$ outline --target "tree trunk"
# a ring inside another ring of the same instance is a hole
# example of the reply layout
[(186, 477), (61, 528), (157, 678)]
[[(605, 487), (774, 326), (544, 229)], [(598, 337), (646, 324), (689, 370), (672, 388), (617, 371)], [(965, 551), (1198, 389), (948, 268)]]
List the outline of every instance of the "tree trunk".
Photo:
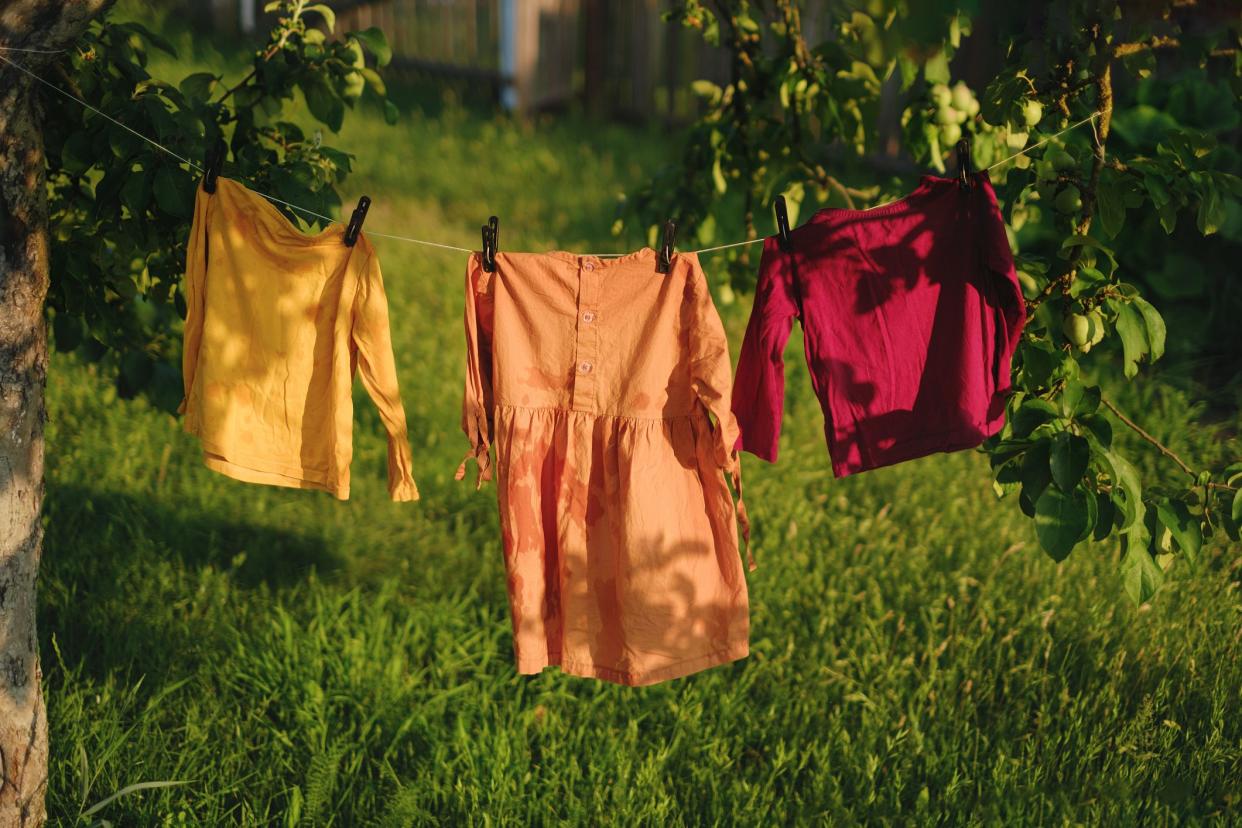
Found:
[[(41, 550), (47, 348), (44, 306), (49, 278), (49, 237), (39, 89), (35, 80), (0, 60), (0, 828), (42, 825), (46, 819), (44, 797), (47, 780), (48, 743), (36, 634), (36, 579)], [(0, 47), (0, 55), (40, 74), (55, 55), (12, 50), (56, 50), (68, 48), (93, 17), (101, 13), (112, 0), (0, 0)], [(48, 105), (74, 105), (61, 98)]]

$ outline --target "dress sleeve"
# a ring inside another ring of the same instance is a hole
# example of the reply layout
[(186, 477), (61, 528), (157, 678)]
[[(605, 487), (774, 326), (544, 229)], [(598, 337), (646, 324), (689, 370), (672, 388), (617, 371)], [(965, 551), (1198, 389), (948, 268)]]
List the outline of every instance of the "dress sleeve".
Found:
[(732, 408), (741, 429), (740, 447), (769, 462), (776, 462), (784, 403), (784, 374), (783, 355), (795, 318), (799, 315), (796, 287), (790, 255), (781, 250), (773, 237), (765, 240), (753, 307), (742, 345), (734, 386)]
[(490, 292), (492, 274), (484, 271), (478, 254), (472, 254), (467, 263), (465, 286), (466, 371), (462, 410), (461, 426), (472, 447), (459, 466), (455, 475), (457, 480), (465, 478), (467, 462), (473, 457), (478, 467), (476, 490), (492, 477), (490, 449), (490, 437), (493, 421), (492, 360), (492, 298)]
[(185, 414), (196, 376), (203, 329), (204, 303), (203, 296), (207, 265), (207, 214), (210, 197), (200, 185), (196, 193), (194, 213), (187, 248), (184, 287), (186, 306), (186, 317), (184, 327), (182, 360), (184, 395), (177, 412)]
[(364, 386), (376, 406), (387, 433), (388, 443), (388, 489), (393, 501), (415, 501), (420, 497), (411, 473), (412, 459), (408, 440), (406, 415), (400, 398), (390, 335), (388, 305), (378, 260), (368, 243), (366, 262), (360, 274), (354, 309), (352, 335), (357, 352), (359, 373)]
[(755, 564), (750, 545), (750, 525), (742, 494), (741, 468), (737, 445), (740, 439), (737, 421), (731, 409), (732, 377), (729, 349), (723, 325), (712, 300), (705, 276), (696, 263), (688, 276), (687, 299), (690, 305), (691, 321), (689, 328), (690, 370), (693, 391), (714, 418), (713, 451), (715, 464), (729, 475), (736, 497), (736, 516), (741, 529), (749, 569), (754, 570)]
[(993, 310), (997, 328), (997, 352), (993, 361), (994, 383), (997, 394), (1008, 391), (1011, 386), (1011, 358), (1020, 338), (1025, 321), (1025, 301), (1016, 273), (1012, 253), (1005, 230), (1004, 222), (994, 190), (985, 174), (981, 180), (984, 199), (983, 233), (987, 264), (998, 280), (996, 291), (998, 307)]

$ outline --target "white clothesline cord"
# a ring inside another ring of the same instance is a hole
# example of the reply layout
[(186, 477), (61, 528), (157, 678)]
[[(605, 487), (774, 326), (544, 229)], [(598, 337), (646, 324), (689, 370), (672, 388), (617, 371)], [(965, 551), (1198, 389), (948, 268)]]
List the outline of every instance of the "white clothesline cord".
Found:
[[(202, 173), (204, 169), (200, 165), (153, 140), (74, 95), (1, 54), (0, 60), (107, 120), (197, 171)], [(1100, 116), (1098, 111), (1089, 116), (986, 168), (989, 171), (1042, 146), (1052, 140)], [(368, 230), (365, 235), (389, 239), (460, 252), (473, 253), (478, 251), (467, 248), (409, 237), (387, 234)], [(262, 197), (331, 224), (342, 224), (346, 223), (259, 191), (252, 191)], [(763, 237), (754, 239), (714, 246), (686, 252), (696, 254), (702, 254), (764, 242)], [(0, 46), (0, 51), (13, 51), (52, 54), (60, 53), (67, 50), (35, 50)], [(629, 253), (583, 253), (576, 255), (599, 258), (614, 258), (630, 255)]]
[(63, 49), (57, 50), (48, 50), (16, 47), (0, 46), (0, 51), (4, 51), (39, 54), (60, 54), (68, 51)]
[(1020, 156), (1024, 155), (1058, 137), (1082, 125), (1093, 121), (1102, 114), (1098, 111), (1093, 113), (1089, 116), (1030, 146), (987, 167), (986, 170), (990, 171)]

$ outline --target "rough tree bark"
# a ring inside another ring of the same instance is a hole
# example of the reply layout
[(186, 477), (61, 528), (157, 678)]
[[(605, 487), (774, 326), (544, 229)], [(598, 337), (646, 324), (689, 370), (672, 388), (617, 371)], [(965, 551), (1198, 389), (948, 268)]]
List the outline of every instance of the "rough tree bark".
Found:
[[(34, 81), (5, 62), (0, 62), (0, 828), (41, 825), (47, 820), (44, 800), (47, 778), (48, 743), (35, 625), (37, 573), (41, 552), (47, 346), (44, 307), (49, 277), (48, 219), (39, 91)], [(0, 0), (0, 55), (39, 73), (56, 55), (16, 49), (53, 51), (70, 47), (92, 18), (102, 13), (114, 0)]]

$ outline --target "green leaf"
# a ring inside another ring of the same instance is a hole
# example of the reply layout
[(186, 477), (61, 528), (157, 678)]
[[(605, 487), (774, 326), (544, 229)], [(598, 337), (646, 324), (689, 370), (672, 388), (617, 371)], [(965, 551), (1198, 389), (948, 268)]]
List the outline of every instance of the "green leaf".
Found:
[(1115, 302), (1113, 305), (1117, 313), (1116, 329), (1122, 341), (1124, 360), (1124, 375), (1129, 379), (1137, 374), (1139, 363), (1149, 350), (1146, 333), (1146, 325), (1140, 312), (1130, 302)]
[(1050, 401), (1041, 399), (1031, 399), (1023, 402), (1013, 417), (1012, 424), (1015, 437), (1027, 437), (1036, 427), (1060, 417), (1060, 410)]
[(381, 97), (386, 95), (386, 86), (381, 76), (374, 70), (368, 67), (363, 67), (358, 70), (366, 82), (375, 93)]
[(951, 78), (946, 50), (942, 49), (924, 63), (924, 76), (929, 84), (949, 84)]
[(1150, 357), (1153, 362), (1159, 359), (1164, 353), (1166, 338), (1166, 325), (1160, 313), (1147, 301), (1140, 296), (1135, 296), (1132, 301), (1139, 311), (1145, 324), (1146, 338), (1150, 348)]
[(1173, 538), (1192, 565), (1197, 563), (1203, 540), (1199, 520), (1192, 515), (1184, 501), (1168, 501), (1157, 504), (1157, 515), (1159, 520), (1170, 532)]
[(1052, 480), (1063, 492), (1070, 492), (1078, 486), (1086, 472), (1090, 456), (1090, 448), (1088, 442), (1083, 438), (1066, 431), (1057, 434), (1052, 441), (1050, 451), (1050, 465)]
[(1120, 565), (1123, 584), (1125, 591), (1136, 604), (1142, 604), (1152, 598), (1163, 582), (1164, 574), (1144, 545), (1123, 539), (1123, 544), (1127, 547), (1125, 556)]
[(1102, 242), (1090, 236), (1076, 234), (1069, 237), (1062, 243), (1061, 250), (1065, 251), (1075, 247), (1087, 247), (1097, 251), (1105, 256), (1110, 263), (1106, 274), (1110, 276), (1117, 270), (1117, 262), (1114, 252)]
[(717, 157), (713, 164), (711, 172), (715, 188), (718, 194), (724, 194), (727, 190), (727, 182), (723, 174), (720, 157)]
[(1098, 409), (1101, 398), (1100, 388), (1096, 386), (1088, 386), (1078, 380), (1067, 381), (1061, 400), (1062, 404), (1062, 411), (1066, 417), (1076, 419), (1093, 415)]
[(196, 101), (205, 101), (210, 98), (218, 81), (217, 76), (211, 73), (202, 72), (189, 75), (181, 81), (178, 88), (186, 98)]
[(83, 175), (94, 164), (95, 154), (95, 139), (86, 129), (73, 132), (61, 147), (61, 165), (64, 172), (71, 176)]
[(1070, 289), (1070, 295), (1075, 298), (1088, 294), (1093, 294), (1108, 282), (1108, 278), (1096, 268), (1083, 265), (1077, 268)]
[(1203, 187), (1200, 196), (1200, 203), (1197, 215), (1197, 227), (1203, 235), (1210, 235), (1218, 231), (1225, 220), (1226, 216), (1225, 206), (1213, 179), (1205, 176)]
[(398, 122), (399, 116), (399, 111), (396, 105), (391, 100), (385, 100), (384, 107), (384, 119), (388, 125), (394, 125)]
[(720, 86), (709, 80), (701, 79), (693, 81), (690, 85), (691, 91), (697, 96), (704, 99), (711, 105), (717, 104), (723, 96), (723, 92)]
[(155, 173), (153, 187), (156, 203), (163, 212), (177, 218), (188, 218), (192, 211), (192, 179), (178, 169), (162, 165)]
[(1116, 508), (1112, 498), (1108, 494), (1101, 492), (1096, 494), (1097, 508), (1097, 517), (1092, 538), (1097, 541), (1105, 539), (1112, 531), (1116, 517)]
[(335, 29), (336, 21), (335, 11), (325, 4), (315, 4), (304, 7), (303, 13), (310, 12), (314, 12), (320, 15), (323, 19), (328, 31), (331, 32)]
[(392, 51), (382, 30), (376, 27), (371, 27), (363, 31), (351, 32), (349, 36), (356, 38), (362, 42), (375, 57), (377, 64), (381, 67), (388, 65), (392, 58)]
[(1063, 561), (1089, 527), (1089, 515), (1085, 492), (1081, 489), (1075, 489), (1068, 494), (1055, 487), (1047, 487), (1035, 503), (1035, 525), (1037, 537), (1045, 551), (1057, 562)]
[(322, 74), (311, 74), (304, 78), (300, 84), (310, 110), (315, 118), (326, 125), (334, 132), (339, 131), (344, 119), (344, 103)]
[(1111, 423), (1103, 414), (1094, 414), (1080, 418), (1079, 422), (1088, 429), (1092, 436), (1098, 441), (1102, 448), (1106, 449), (1110, 447), (1113, 434)]
[(1106, 451), (1100, 456), (1108, 465), (1114, 488), (1113, 495), (1115, 503), (1121, 497), (1120, 507), (1123, 519), (1119, 527), (1123, 532), (1133, 527), (1143, 517), (1142, 490), (1141, 479), (1132, 465), (1121, 456), (1110, 451)]
[(1036, 503), (1051, 481), (1050, 460), (1050, 453), (1051, 443), (1047, 440), (1041, 440), (1030, 447), (1023, 456), (1020, 477), (1022, 484), (1022, 495), (1032, 504)]
[(146, 170), (140, 170), (131, 173), (122, 186), (119, 195), (121, 202), (129, 211), (132, 216), (144, 216), (152, 193), (152, 175)]
[(1234, 493), (1231, 509), (1231, 515), (1235, 524), (1242, 524), (1242, 487)]

